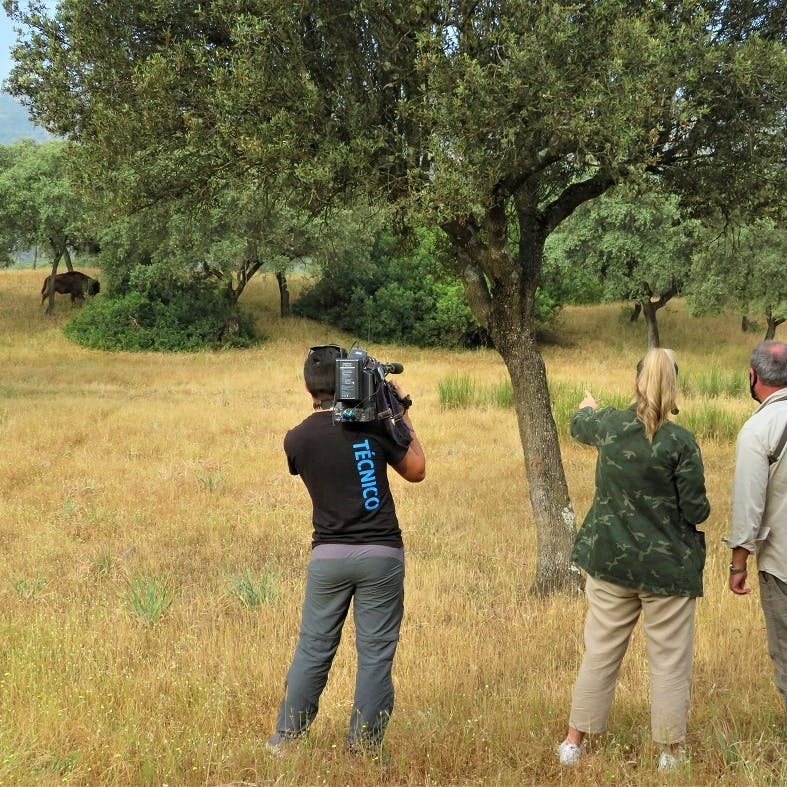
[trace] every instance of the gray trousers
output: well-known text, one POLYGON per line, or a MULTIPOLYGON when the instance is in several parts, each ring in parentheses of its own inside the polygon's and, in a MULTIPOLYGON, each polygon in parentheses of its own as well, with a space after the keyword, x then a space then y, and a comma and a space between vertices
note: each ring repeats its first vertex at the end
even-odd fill
POLYGON ((787 710, 787 584, 771 574, 760 571, 759 575, 760 597, 766 625, 768 648, 775 670, 775 682, 783 697, 787 710))
POLYGON ((285 737, 303 734, 317 714, 320 696, 326 684, 330 668, 341 638, 342 628, 352 600, 356 634, 357 666, 355 690, 347 741, 350 745, 379 746, 394 705, 394 689, 391 672, 403 613, 404 591, 404 564, 401 558, 362 554, 348 557, 320 558, 313 555, 309 565, 299 640, 285 683, 285 695, 278 713, 277 732, 285 737))

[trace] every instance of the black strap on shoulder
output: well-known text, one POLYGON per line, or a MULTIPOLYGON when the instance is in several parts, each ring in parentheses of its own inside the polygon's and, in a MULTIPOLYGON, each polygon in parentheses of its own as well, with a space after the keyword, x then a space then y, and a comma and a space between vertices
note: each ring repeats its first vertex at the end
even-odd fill
POLYGON ((786 426, 776 447, 768 456, 769 466, 775 463, 779 460, 787 442, 787 426, 786 426))
MULTIPOLYGON (((772 452, 768 454, 769 465, 776 463, 780 458, 787 442, 787 424, 776 446, 772 452)), ((779 397, 779 398, 772 400, 768 404, 775 401, 787 401, 787 397, 779 397)))

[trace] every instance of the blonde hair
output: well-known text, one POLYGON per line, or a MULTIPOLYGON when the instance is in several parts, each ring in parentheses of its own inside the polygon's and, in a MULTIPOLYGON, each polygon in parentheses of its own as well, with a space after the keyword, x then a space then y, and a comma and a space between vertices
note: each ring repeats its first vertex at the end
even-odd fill
POLYGON ((655 434, 667 419, 668 413, 677 414, 678 410, 676 406, 678 368, 675 354, 672 350, 664 348, 650 349, 639 363, 637 369, 636 390, 635 399, 637 416, 643 422, 648 439, 652 441, 655 434))

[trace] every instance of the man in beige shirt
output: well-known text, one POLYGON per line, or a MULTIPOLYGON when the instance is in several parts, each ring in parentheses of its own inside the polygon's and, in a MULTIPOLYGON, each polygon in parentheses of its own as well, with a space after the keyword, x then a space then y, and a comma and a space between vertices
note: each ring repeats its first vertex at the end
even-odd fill
POLYGON ((761 602, 765 618, 769 652, 775 666, 775 681, 787 705, 787 343, 779 341, 765 341, 756 346, 751 357, 749 372, 751 394, 761 405, 744 425, 738 435, 732 501, 732 522, 729 536, 726 540, 732 551, 729 586, 733 594, 744 595, 750 593, 752 588, 746 586, 748 555, 756 553, 761 602))

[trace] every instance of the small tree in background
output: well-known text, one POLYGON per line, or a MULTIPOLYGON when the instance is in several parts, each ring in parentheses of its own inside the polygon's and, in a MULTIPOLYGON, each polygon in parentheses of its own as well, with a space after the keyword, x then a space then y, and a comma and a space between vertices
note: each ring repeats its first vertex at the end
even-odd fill
MULTIPOLYGON (((74 189, 68 173, 73 147, 68 143, 60 141, 37 144, 29 139, 4 147, 0 156, 0 247, 7 262, 14 253, 36 247, 48 248, 52 261, 51 275, 56 275, 59 264, 63 259, 68 270, 73 270, 71 252, 87 244, 84 202, 74 189)), ((55 292, 52 287, 46 312, 51 312, 55 292)))
POLYGON ((624 299, 634 301, 633 321, 642 313, 646 319, 648 347, 657 347, 661 342, 656 312, 685 288, 691 268, 691 256, 696 246, 699 223, 682 215, 677 198, 660 192, 655 186, 652 191, 636 190, 618 187, 593 202, 580 206, 552 237, 548 246, 548 269, 557 268, 561 273, 559 279, 570 281, 579 277, 594 278, 601 289, 603 299, 611 301, 624 299))
POLYGON ((760 313, 765 317, 766 325, 764 339, 774 339, 777 327, 787 320, 787 229, 769 218, 752 223, 716 231, 706 230, 704 243, 698 246, 693 261, 692 285, 689 298, 693 311, 697 314, 715 312, 731 305, 746 315, 760 313))

